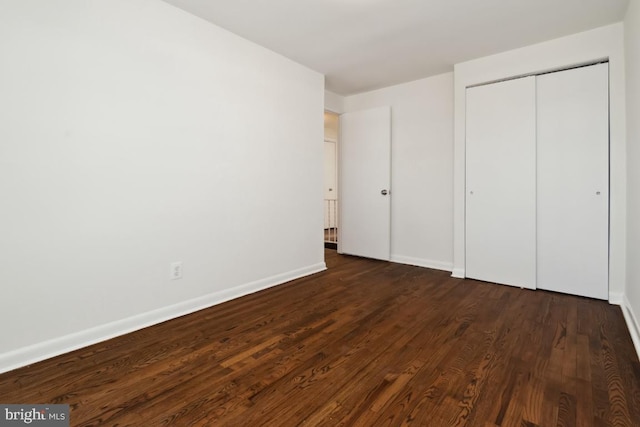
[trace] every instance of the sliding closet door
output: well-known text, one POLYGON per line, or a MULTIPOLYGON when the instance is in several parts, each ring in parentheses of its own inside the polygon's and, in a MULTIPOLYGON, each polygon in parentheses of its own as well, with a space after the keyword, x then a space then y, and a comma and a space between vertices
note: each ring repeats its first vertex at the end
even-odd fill
POLYGON ((466 277, 534 289, 536 285, 536 190, 536 172, 535 153, 536 147, 535 77, 526 77, 467 89, 466 116, 466 277))
POLYGON ((537 82, 537 132, 538 136, 537 153, 538 158, 537 201, 538 208, 537 219, 538 236, 537 249, 537 275, 539 288, 601 299, 608 299, 609 128, 608 121, 608 63, 540 75, 537 82))

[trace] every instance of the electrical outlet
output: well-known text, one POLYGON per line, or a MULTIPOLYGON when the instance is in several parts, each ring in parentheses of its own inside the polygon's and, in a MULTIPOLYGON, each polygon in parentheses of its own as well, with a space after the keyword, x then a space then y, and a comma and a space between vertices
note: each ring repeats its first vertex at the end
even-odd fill
POLYGON ((170 279, 172 280, 181 279, 183 276, 183 266, 181 261, 176 261, 178 262, 172 262, 170 265, 170 279))

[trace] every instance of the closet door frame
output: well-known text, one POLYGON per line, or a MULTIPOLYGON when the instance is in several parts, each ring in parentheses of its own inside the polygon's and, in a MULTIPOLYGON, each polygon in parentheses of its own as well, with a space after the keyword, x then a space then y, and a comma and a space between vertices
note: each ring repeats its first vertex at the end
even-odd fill
MULTIPOLYGON (((611 208, 609 199, 610 185, 609 95, 609 65, 607 61, 550 72, 509 79, 495 83, 491 83, 466 88, 465 159, 465 277, 485 280, 497 283, 533 288, 538 288, 608 300, 609 296, 609 251, 611 235, 609 222, 611 208), (475 180, 473 168, 474 149, 473 112, 474 108, 473 101, 469 96, 470 91, 477 87, 498 85, 525 78, 533 78, 534 100, 533 120, 535 129, 533 142, 535 167, 534 204, 534 247, 533 265, 535 270, 531 286, 524 286, 513 279, 508 283, 494 278, 502 275, 476 268, 479 257, 473 255, 480 251, 473 247, 477 232, 469 221, 474 218, 474 192, 475 180), (571 285, 563 287, 549 283, 548 276, 554 272, 545 265, 545 261, 560 256, 558 252, 547 254, 544 248, 542 254, 539 249, 541 245, 538 230, 541 226, 545 235, 560 235, 564 224, 581 221, 580 212, 572 212, 556 221, 556 229, 549 228, 544 218, 542 224, 538 218, 538 205, 541 199, 538 187, 545 184, 549 188, 553 187, 548 176, 541 181, 539 177, 550 164, 537 164, 540 154, 538 139, 538 96, 537 78, 557 73, 563 73, 582 68, 599 68, 607 74, 601 81, 598 95, 600 98, 598 111, 600 123, 605 126, 593 126, 593 133, 597 133, 605 144, 599 148, 594 156, 600 160, 598 178, 586 183, 584 191, 589 191, 589 201, 582 204, 586 211, 594 209, 600 221, 592 222, 593 227, 590 232, 583 227, 584 234, 596 234, 596 242, 590 253, 586 249, 587 256, 582 260, 580 256, 590 239, 579 239, 573 247, 567 246, 560 248, 559 252, 570 253, 572 259, 567 262, 567 266, 580 264, 597 265, 581 277, 570 277, 570 268, 563 271, 560 263, 555 264, 556 270, 562 272, 560 280, 571 285), (590 277, 601 285, 588 284, 585 289, 580 283, 589 282, 590 277), (473 127, 469 127, 470 116, 473 127), (541 275, 542 282, 538 281, 541 275), (471 163, 472 169, 468 169, 471 163)), ((527 252, 531 247, 527 244, 519 245, 516 252, 521 254, 527 252)), ((485 256, 496 253, 494 245, 489 243, 485 256)), ((557 243, 544 241, 541 246, 552 247, 557 243)), ((544 205, 543 215, 548 215, 549 206, 544 205)), ((570 164, 570 157, 565 153, 565 164, 570 164)), ((577 164, 577 167, 588 170, 590 166, 577 164)), ((513 196, 514 193, 505 192, 505 197, 513 196)), ((556 194, 557 201, 561 201, 563 196, 556 194)), ((492 110, 493 106, 485 104, 487 110, 492 110)), ((573 137, 569 134, 560 137, 573 137)), ((485 263, 492 269, 491 263, 485 263)), ((518 178, 517 183, 522 184, 518 178)))

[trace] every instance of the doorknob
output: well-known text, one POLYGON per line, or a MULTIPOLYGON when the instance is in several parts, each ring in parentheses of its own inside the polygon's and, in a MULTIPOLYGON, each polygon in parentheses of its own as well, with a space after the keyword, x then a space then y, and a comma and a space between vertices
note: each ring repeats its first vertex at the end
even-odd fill
POLYGON ((386 196, 388 193, 389 192, 385 189, 383 189, 382 191, 381 189, 381 194, 386 196))

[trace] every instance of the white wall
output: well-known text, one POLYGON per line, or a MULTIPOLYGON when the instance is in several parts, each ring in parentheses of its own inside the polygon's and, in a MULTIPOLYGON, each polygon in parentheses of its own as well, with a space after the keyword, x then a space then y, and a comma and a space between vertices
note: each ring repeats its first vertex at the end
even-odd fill
POLYGON ((344 97, 329 91, 325 91, 325 109, 335 113, 340 114, 344 112, 344 97))
POLYGON ((610 290, 609 295, 610 301, 621 302, 624 290, 626 257, 625 253, 626 205, 626 140, 625 117, 625 81, 623 35, 623 25, 620 23, 531 46, 455 65, 455 143, 454 166, 454 276, 463 277, 465 261, 464 233, 465 153, 465 87, 472 85, 520 75, 556 69, 608 58, 610 66, 610 147, 611 151, 610 236, 610 290))
POLYGON ((627 319, 630 331, 639 354, 640 354, 640 338, 638 334, 640 309, 640 119, 640 1, 631 0, 624 23, 626 72, 627 126, 627 247, 626 299, 625 303, 627 319))
POLYGON ((67 0, 63 2, 11 0, 0 2, 0 195, 0 257, 2 289, 0 371, 8 369, 316 271, 324 269, 322 237, 322 154, 324 97, 323 76, 158 0, 67 0), (169 262, 183 261, 184 279, 169 281, 169 262))
POLYGON ((387 105, 391 106, 392 122, 392 154, 391 261, 447 270, 452 268, 452 242, 453 110, 453 73, 447 73, 425 79, 351 96, 344 97, 344 111, 348 112, 387 105))

